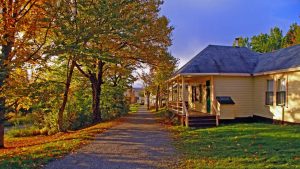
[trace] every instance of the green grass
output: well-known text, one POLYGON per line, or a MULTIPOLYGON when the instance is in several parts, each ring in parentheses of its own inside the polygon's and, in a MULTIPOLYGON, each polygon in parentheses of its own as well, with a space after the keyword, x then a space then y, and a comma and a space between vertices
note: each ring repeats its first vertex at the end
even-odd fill
POLYGON ((254 123, 249 124, 239 124, 225 125, 214 128, 202 129, 192 129, 181 127, 171 127, 171 130, 174 134, 177 146, 181 154, 184 154, 184 159, 181 164, 181 168, 251 168, 255 169, 262 168, 300 168, 300 126, 284 126, 268 124, 254 123))
POLYGON ((130 111, 130 113, 136 113, 137 112, 139 107, 140 107, 140 104, 136 103, 137 104, 131 104, 129 109, 130 111))

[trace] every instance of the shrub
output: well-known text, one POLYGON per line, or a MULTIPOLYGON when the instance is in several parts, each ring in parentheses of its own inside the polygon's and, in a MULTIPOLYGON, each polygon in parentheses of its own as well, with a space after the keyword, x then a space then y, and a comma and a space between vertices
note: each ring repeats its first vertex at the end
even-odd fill
POLYGON ((20 116, 12 115, 10 112, 9 116, 12 117, 6 122, 6 126, 14 126, 12 125, 17 126, 22 125, 33 124, 34 122, 33 116, 32 114, 28 114, 20 116))
POLYGON ((34 136, 44 134, 46 133, 41 133, 41 130, 40 129, 36 127, 23 128, 19 128, 13 127, 15 128, 10 129, 7 133, 8 136, 13 137, 21 137, 34 136))
POLYGON ((175 125, 180 125, 180 123, 177 118, 174 117, 174 113, 173 113, 167 109, 166 108, 162 108, 164 109, 161 109, 157 112, 154 114, 158 117, 163 121, 163 123, 175 125))
POLYGON ((119 117, 128 113, 129 111, 129 105, 128 105, 124 96, 125 88, 122 86, 111 86, 111 84, 105 83, 103 86, 101 96, 101 114, 103 119, 106 120, 115 119, 113 118, 119 117))

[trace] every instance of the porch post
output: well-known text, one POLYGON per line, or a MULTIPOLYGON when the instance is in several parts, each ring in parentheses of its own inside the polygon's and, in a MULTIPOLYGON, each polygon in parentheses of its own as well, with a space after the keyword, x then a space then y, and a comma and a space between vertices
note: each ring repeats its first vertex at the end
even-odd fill
POLYGON ((173 97, 174 99, 173 90, 173 81, 171 84, 171 99, 172 105, 174 100, 173 97))
POLYGON ((185 98, 184 100, 185 90, 185 85, 184 76, 182 76, 182 114, 185 115, 185 119, 182 120, 185 120, 185 125, 188 127, 189 126, 188 121, 188 111, 185 104, 185 98))
POLYGON ((216 126, 219 126, 220 112, 220 107, 219 103, 215 100, 216 95, 215 97, 214 81, 214 77, 212 75, 211 78, 211 99, 212 105, 210 106, 214 109, 210 109, 215 111, 216 119, 216 126))
POLYGON ((184 112, 184 78, 182 75, 182 88, 181 92, 182 100, 182 114, 186 114, 184 112))
POLYGON ((177 106, 176 110, 179 115, 179 113, 178 108, 179 110, 179 81, 177 78, 177 100, 176 98, 177 104, 176 102, 177 106))
POLYGON ((169 82, 167 82, 167 93, 166 106, 168 110, 169 106, 168 107, 169 103, 169 93, 170 93, 169 89, 170 91, 169 86, 169 82))

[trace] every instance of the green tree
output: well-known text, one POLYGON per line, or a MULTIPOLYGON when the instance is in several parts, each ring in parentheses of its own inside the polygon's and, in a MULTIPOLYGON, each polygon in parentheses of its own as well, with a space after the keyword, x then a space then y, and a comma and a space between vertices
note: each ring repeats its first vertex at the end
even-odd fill
POLYGON ((264 53, 270 51, 268 44, 269 39, 269 35, 267 34, 260 34, 256 36, 253 36, 251 39, 251 44, 252 50, 255 50, 253 51, 264 53))
POLYGON ((89 41, 87 48, 90 49, 85 53, 88 53, 87 57, 80 59, 76 66, 85 77, 89 79, 92 85, 93 105, 93 114, 94 122, 98 122, 101 121, 101 117, 100 102, 102 86, 104 82, 104 68, 107 63, 123 63, 123 60, 129 60, 133 61, 133 64, 142 63, 152 64, 155 62, 159 61, 159 55, 171 44, 170 35, 172 29, 168 25, 168 20, 164 17, 159 16, 159 7, 162 3, 159 1, 145 1, 124 1, 112 0, 110 1, 99 1, 98 3, 94 3, 93 9, 99 9, 91 13, 90 17, 94 19, 95 29, 93 32, 95 39, 89 41))
POLYGON ((268 45, 268 52, 280 49, 283 47, 284 42, 284 38, 282 34, 282 31, 277 27, 275 27, 271 29, 270 34, 268 40, 267 47, 268 45))
POLYGON ((78 57, 85 57, 81 55, 81 50, 85 45, 91 36, 89 36, 91 27, 90 26, 91 20, 83 10, 79 11, 79 7, 88 5, 87 1, 65 0, 60 0, 57 4, 53 4, 50 8, 52 13, 56 18, 54 23, 55 27, 53 31, 55 36, 51 39, 53 43, 49 46, 48 55, 57 55, 61 61, 66 63, 66 73, 64 73, 66 76, 64 93, 62 99, 62 103, 57 114, 58 126, 58 131, 65 131, 63 122, 64 112, 67 105, 69 92, 74 71, 76 61, 78 57))

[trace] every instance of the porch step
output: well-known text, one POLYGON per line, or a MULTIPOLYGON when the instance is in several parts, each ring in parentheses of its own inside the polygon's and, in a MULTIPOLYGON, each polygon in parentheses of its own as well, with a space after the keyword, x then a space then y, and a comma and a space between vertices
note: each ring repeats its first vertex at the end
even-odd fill
POLYGON ((189 120, 196 120, 209 119, 214 119, 215 121, 216 117, 217 116, 210 115, 206 115, 208 116, 189 116, 189 120))
POLYGON ((189 117, 189 127, 204 128, 208 127, 212 127, 216 126, 216 117, 214 116, 199 116, 197 117, 189 117))
POLYGON ((205 128, 214 127, 217 125, 215 124, 190 124, 189 127, 196 128, 205 128))
POLYGON ((189 119, 189 124, 194 123, 215 123, 216 121, 216 119, 189 119))

